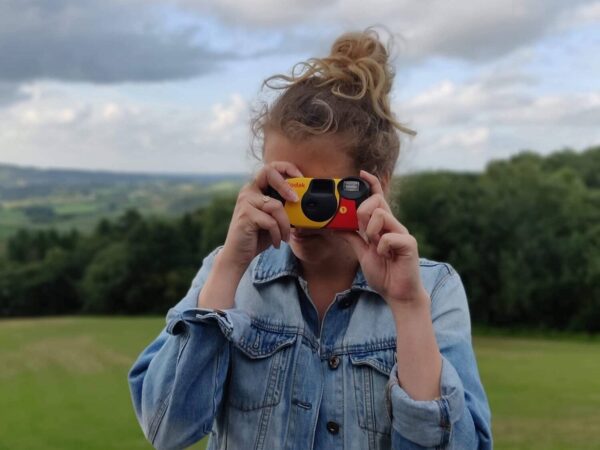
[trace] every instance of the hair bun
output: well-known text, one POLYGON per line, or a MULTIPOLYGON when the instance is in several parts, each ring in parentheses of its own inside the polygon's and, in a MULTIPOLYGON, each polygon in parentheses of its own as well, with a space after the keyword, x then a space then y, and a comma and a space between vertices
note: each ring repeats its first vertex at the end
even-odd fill
POLYGON ((394 74, 392 67, 388 63, 388 52, 381 42, 378 33, 370 27, 361 32, 354 31, 345 33, 336 39, 331 48, 330 56, 321 60, 337 70, 330 70, 328 82, 333 84, 332 89, 334 93, 354 99, 362 98, 369 93, 373 100, 381 102, 386 95, 391 91, 394 74))
POLYGON ((267 78, 264 83, 276 89, 290 87, 288 86, 272 86, 268 83, 273 79, 282 79, 288 81, 291 85, 307 83, 320 88, 327 87, 335 96, 357 102, 365 102, 369 104, 373 112, 381 119, 389 122, 402 132, 412 135, 417 134, 396 120, 391 110, 389 96, 395 74, 392 66, 388 62, 390 45, 393 41, 393 37, 389 40, 387 48, 383 45, 376 30, 371 26, 362 31, 355 31, 347 32, 338 37, 332 45, 329 56, 322 58, 310 58, 294 65, 291 76, 277 75, 267 78), (301 70, 296 74, 298 66, 301 70))
POLYGON ((359 61, 364 58, 369 58, 382 65, 386 65, 388 60, 388 52, 380 41, 377 33, 373 29, 368 29, 363 32, 349 32, 342 35, 336 39, 331 48, 330 56, 334 58, 338 57, 345 58, 353 62, 359 61))

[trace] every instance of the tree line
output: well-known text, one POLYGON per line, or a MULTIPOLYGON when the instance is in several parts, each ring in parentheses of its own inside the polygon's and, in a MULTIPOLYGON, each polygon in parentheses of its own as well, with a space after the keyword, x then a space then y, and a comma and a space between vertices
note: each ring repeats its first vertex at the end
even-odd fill
MULTIPOLYGON (((394 178, 392 205, 395 215, 418 240, 420 256, 451 263, 460 274, 467 292, 473 323, 494 326, 529 326, 537 328, 594 332, 600 330, 600 147, 592 147, 583 152, 564 150, 544 156, 526 150, 509 159, 490 162, 482 173, 464 173, 443 171, 418 173, 394 178)), ((215 197, 209 205, 174 219, 141 215, 136 209, 129 209, 115 220, 101 219, 92 232, 84 235, 76 230, 59 232, 52 228, 40 231, 21 229, 6 242, 6 257, 0 260, 0 316, 31 316, 61 314, 163 314, 185 294, 204 256, 225 240, 236 197, 234 193, 215 197)))

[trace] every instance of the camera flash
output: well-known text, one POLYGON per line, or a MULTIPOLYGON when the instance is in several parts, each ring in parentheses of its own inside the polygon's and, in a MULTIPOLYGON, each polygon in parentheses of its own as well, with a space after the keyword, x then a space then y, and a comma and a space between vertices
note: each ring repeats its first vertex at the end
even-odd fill
POLYGON ((346 191, 351 192, 358 192, 359 190, 359 183, 358 181, 350 180, 346 180, 348 181, 344 181, 344 185, 343 189, 346 191))

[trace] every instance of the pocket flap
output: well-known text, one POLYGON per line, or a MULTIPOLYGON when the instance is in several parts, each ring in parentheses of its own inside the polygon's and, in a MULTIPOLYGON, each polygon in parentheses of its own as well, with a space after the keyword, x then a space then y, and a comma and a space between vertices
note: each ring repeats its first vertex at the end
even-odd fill
POLYGON ((297 333, 286 331, 273 331, 258 327, 253 324, 246 328, 235 342, 235 345, 248 356, 251 358, 263 358, 269 356, 282 348, 293 344, 297 337, 297 333))
POLYGON ((369 365, 385 375, 389 376, 395 362, 395 348, 391 348, 389 349, 379 350, 361 353, 351 353, 349 356, 353 365, 369 365))

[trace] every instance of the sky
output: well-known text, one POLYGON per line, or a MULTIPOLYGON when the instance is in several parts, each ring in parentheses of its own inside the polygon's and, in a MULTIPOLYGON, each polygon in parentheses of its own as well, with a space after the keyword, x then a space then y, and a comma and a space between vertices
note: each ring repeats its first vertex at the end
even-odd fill
POLYGON ((528 149, 543 154, 566 148, 580 151, 600 141, 600 1, 528 0, 498 0, 450 2, 446 0, 301 0, 0 0, 0 162, 47 168, 57 167, 135 172, 186 173, 253 172, 261 163, 251 156, 250 118, 262 103, 273 99, 273 92, 260 87, 266 77, 280 73, 289 74, 294 64, 311 58, 328 56, 332 42, 343 33, 377 25, 383 41, 394 38, 393 66, 396 74, 390 102, 397 119, 418 133, 413 137, 403 135, 396 173, 443 169, 462 171, 482 171, 487 163, 528 149))

